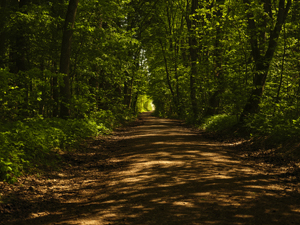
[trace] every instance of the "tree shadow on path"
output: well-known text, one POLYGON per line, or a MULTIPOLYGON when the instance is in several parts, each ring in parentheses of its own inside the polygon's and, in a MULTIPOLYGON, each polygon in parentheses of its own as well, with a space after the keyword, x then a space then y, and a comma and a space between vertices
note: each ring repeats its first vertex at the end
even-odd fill
MULTIPOLYGON (((150 113, 144 113, 141 118, 144 122, 137 126, 116 134, 121 139, 118 143, 120 147, 111 163, 116 169, 109 169, 99 177, 94 177, 98 174, 87 169, 81 180, 85 185, 74 184, 68 191, 76 194, 69 194, 65 201, 49 202, 49 207, 45 206, 38 216, 7 224, 58 224, 62 225, 77 224, 128 224, 132 225, 143 224, 232 224, 238 225, 259 224, 286 224, 300 224, 300 210, 299 193, 284 190, 276 177, 264 174, 242 163, 235 155, 231 149, 227 149, 219 143, 206 140, 190 129, 181 126, 180 121, 155 118, 150 116, 150 113)), ((101 168, 95 166, 89 169, 105 171, 101 168)))

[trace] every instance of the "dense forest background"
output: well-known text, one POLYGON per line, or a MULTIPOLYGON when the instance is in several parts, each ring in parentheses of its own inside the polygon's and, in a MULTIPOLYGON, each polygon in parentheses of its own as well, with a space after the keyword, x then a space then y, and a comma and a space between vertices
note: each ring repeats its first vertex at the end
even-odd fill
POLYGON ((251 135, 274 135, 279 140, 296 137, 300 129, 300 0, 205 0, 59 0, 0 0, 0 173, 1 179, 13 182, 22 172, 34 170, 39 167, 52 166, 59 160, 58 151, 74 148, 85 138, 109 132, 113 128, 134 118, 139 112, 152 109, 152 100, 155 107, 156 116, 184 119, 188 123, 210 130, 218 130, 236 126, 247 128, 251 135))

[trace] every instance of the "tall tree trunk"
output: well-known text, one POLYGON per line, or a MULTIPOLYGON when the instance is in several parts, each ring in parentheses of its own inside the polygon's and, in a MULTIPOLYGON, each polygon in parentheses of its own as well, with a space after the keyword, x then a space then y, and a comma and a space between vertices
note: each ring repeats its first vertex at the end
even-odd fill
POLYGON ((198 57, 197 52, 197 47, 198 43, 196 37, 194 29, 196 27, 197 23, 195 20, 191 20, 190 16, 193 16, 198 8, 198 0, 192 0, 191 5, 187 4, 187 11, 186 20, 188 28, 189 35, 188 38, 189 46, 190 60, 191 60, 190 64, 191 68, 190 75, 190 96, 193 115, 193 118, 196 119, 198 115, 198 111, 196 95, 196 77, 198 73, 197 62, 198 57))
MULTIPOLYGON (((10 47, 9 52, 10 62, 10 72, 17 74, 19 79, 16 81, 16 85, 20 88, 20 90, 24 89, 25 91, 24 96, 24 100, 23 100, 17 104, 17 107, 21 109, 22 117, 29 117, 29 83, 32 81, 28 79, 24 73, 18 73, 23 72, 29 69, 28 60, 26 60, 28 49, 28 39, 26 34, 31 33, 28 31, 28 27, 25 21, 18 18, 15 25, 14 30, 10 35, 10 41, 9 45, 10 47)), ((18 1, 17 0, 7 3, 14 9, 16 15, 22 17, 22 14, 27 14, 25 6, 29 4, 31 0, 20 0, 18 1)))
POLYGON ((60 110, 60 117, 62 118, 66 118, 70 116, 70 101, 71 97, 69 72, 70 66, 71 44, 76 15, 79 0, 70 0, 69 3, 65 21, 64 26, 63 34, 61 51, 60 64, 60 73, 65 74, 64 79, 63 77, 64 84, 65 85, 60 87, 60 91, 62 98, 62 100, 60 110))
MULTIPOLYGON (((132 95, 132 91, 134 79, 134 71, 132 71, 132 76, 129 78, 131 78, 130 81, 126 81, 125 79, 124 83, 124 87, 123 89, 124 97, 123 104, 125 105, 127 109, 130 109, 131 107, 132 95)), ((127 77, 129 77, 129 73, 127 71, 125 72, 127 77)))
POLYGON ((181 117, 182 113, 182 108, 181 97, 179 89, 179 82, 178 65, 178 59, 179 51, 179 47, 177 42, 175 42, 174 51, 174 67, 176 83, 176 92, 177 102, 178 100, 177 108, 178 116, 181 117))
MULTIPOLYGON (((253 114, 259 112, 259 106, 266 82, 267 77, 270 65, 274 55, 277 46, 277 42, 282 28, 282 26, 285 22, 288 13, 292 3, 292 1, 288 0, 285 5, 285 0, 280 0, 277 14, 276 23, 274 27, 269 34, 270 36, 268 40, 266 52, 264 53, 260 45, 263 41, 261 37, 265 35, 258 34, 257 29, 266 26, 264 22, 260 24, 253 19, 254 18, 253 13, 249 12, 247 15, 248 19, 248 26, 250 33, 250 40, 252 51, 252 56, 254 60, 255 64, 254 88, 252 90, 249 98, 240 117, 240 121, 243 122, 248 115, 253 114)), ((264 1, 264 8, 266 13, 271 18, 273 17, 272 12, 270 9, 270 4, 269 0, 264 1)), ((245 4, 249 5, 249 0, 243 0, 245 4)))
POLYGON ((52 78, 52 84, 51 82, 52 89, 53 105, 52 112, 52 116, 54 117, 58 117, 59 115, 59 90, 57 73, 58 73, 57 67, 57 63, 58 62, 54 61, 52 63, 52 73, 55 74, 52 78))
POLYGON ((137 113, 137 106, 136 108, 138 98, 139 96, 139 92, 136 92, 134 97, 133 98, 132 104, 132 108, 134 111, 134 113, 137 113))
POLYGON ((285 62, 286 50, 286 46, 287 42, 286 37, 285 26, 284 28, 284 41, 283 52, 282 59, 281 68, 279 85, 277 91, 276 99, 276 103, 279 103, 280 101, 280 94, 283 81, 284 67, 285 62))
MULTIPOLYGON (((221 98, 221 95, 224 91, 224 78, 222 66, 222 43, 221 41, 223 37, 222 28, 224 26, 221 21, 220 24, 216 26, 216 31, 214 49, 213 53, 214 59, 214 69, 213 74, 216 85, 216 89, 211 95, 209 98, 207 111, 205 112, 205 116, 209 116, 213 115, 217 113, 221 98)), ((216 11, 216 15, 222 22, 223 13, 222 9, 220 5, 224 4, 224 0, 217 0, 215 6, 217 10, 216 11)))
POLYGON ((173 101, 173 104, 177 105, 177 102, 175 94, 173 90, 173 88, 171 82, 170 74, 167 60, 166 53, 166 47, 165 49, 161 40, 159 40, 161 47, 161 48, 163 55, 165 67, 167 82, 169 89, 170 90, 173 101))
MULTIPOLYGON (((52 61, 52 65, 51 70, 54 75, 51 80, 52 94, 53 101, 52 110, 52 116, 54 117, 58 117, 59 115, 60 100, 60 96, 59 89, 60 89, 58 79, 59 67, 59 63, 56 56, 54 56, 52 61)), ((55 18, 63 16, 65 14, 64 10, 61 9, 60 5, 53 4, 51 8, 50 15, 50 16, 55 18), (59 8, 60 10, 57 9, 59 8)), ((59 34, 64 30, 58 25, 56 25, 56 29, 53 29, 51 39, 51 45, 53 46, 57 46, 58 48, 58 43, 57 39, 60 35, 59 34)))
POLYGON ((52 80, 53 100, 54 101, 53 106, 52 116, 55 117, 57 117, 59 114, 59 96, 58 85, 58 81, 57 76, 53 76, 52 80))
MULTIPOLYGON (((10 68, 11 72, 16 73, 20 71, 26 71, 28 67, 26 60, 27 45, 28 43, 26 37, 26 33, 28 33, 26 25, 22 20, 18 20, 15 28, 15 35, 11 37, 11 50, 10 54, 11 60, 13 63, 10 68)), ((30 1, 28 0, 19 0, 18 2, 14 1, 12 4, 20 14, 27 14, 23 7, 30 3, 30 1)))
POLYGON ((6 43, 7 37, 7 33, 5 27, 7 19, 7 0, 0 0, 0 68, 3 68, 5 65, 5 54, 7 46, 6 43))

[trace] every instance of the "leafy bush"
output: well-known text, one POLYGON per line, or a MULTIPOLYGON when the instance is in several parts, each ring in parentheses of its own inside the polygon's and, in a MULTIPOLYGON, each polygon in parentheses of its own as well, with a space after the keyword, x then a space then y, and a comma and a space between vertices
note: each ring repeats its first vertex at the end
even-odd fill
POLYGON ((233 115, 222 114, 218 114, 207 118, 205 119, 204 120, 200 127, 208 131, 218 131, 223 130, 230 127, 235 126, 233 125, 237 124, 237 117, 233 115))
POLYGON ((99 111, 91 114, 91 116, 83 119, 71 119, 65 120, 57 118, 50 118, 46 119, 40 118, 34 118, 13 122, 1 124, 0 131, 0 179, 10 182, 16 181, 16 177, 20 176, 25 169, 33 168, 40 165, 47 165, 48 161, 48 156, 53 153, 53 149, 67 150, 78 147, 78 144, 84 139, 109 132, 112 127, 116 126, 117 122, 117 116, 115 116, 109 111, 99 111))
MULTIPOLYGON (((10 181, 14 182, 15 180, 14 176, 18 176, 20 175, 24 165, 28 163, 24 158, 23 143, 14 140, 13 136, 14 132, 8 131, 4 131, 6 132, 0 132, 0 179, 3 180, 10 181)), ((1 127, 2 127, 3 130, 3 124, 1 127)))
POLYGON ((300 118, 294 120, 286 118, 285 117, 284 115, 275 115, 275 116, 262 113, 260 113, 252 116, 253 117, 248 118, 246 122, 246 126, 251 129, 253 136, 258 136, 263 135, 274 136, 276 140, 276 141, 280 142, 285 140, 289 138, 298 137, 300 129, 300 118))

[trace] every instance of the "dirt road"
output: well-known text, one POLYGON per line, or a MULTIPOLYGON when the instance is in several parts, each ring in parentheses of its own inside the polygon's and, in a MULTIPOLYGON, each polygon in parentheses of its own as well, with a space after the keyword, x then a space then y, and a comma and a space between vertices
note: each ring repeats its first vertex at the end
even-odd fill
POLYGON ((160 225, 219 224, 242 225, 255 224, 270 225, 278 224, 283 225, 300 224, 300 196, 298 192, 283 189, 276 176, 268 175, 241 162, 233 151, 220 143, 205 140, 200 134, 181 125, 179 121, 151 117, 149 113, 143 113, 137 125, 117 132, 108 146, 102 152, 96 147, 88 153, 74 157, 77 167, 73 165, 69 170, 50 177, 34 191, 41 196, 40 200, 36 197, 28 201, 31 208, 26 215, 19 219, 10 219, 9 224, 52 224, 67 225, 71 224, 102 225, 115 225, 119 224, 138 225, 160 225))

